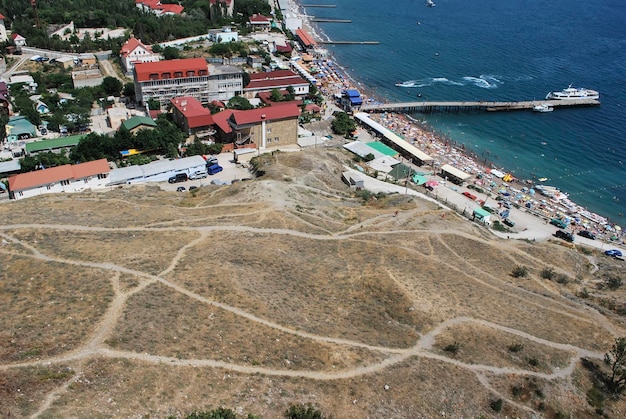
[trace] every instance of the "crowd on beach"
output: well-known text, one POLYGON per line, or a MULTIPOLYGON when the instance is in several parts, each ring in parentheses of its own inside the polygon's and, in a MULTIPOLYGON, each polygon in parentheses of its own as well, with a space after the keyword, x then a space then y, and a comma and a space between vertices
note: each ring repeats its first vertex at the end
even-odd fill
MULTIPOLYGON (((569 200, 567 194, 557 191, 557 195, 540 196, 540 189, 530 180, 511 179, 508 183, 500 177, 491 175, 492 167, 490 163, 466 152, 464 148, 444 137, 428 130, 428 127, 406 115, 399 113, 385 112, 369 115, 372 119, 432 157, 435 162, 431 170, 436 171, 438 167, 448 164, 473 176, 468 182, 492 194, 500 196, 517 207, 548 220, 553 219, 560 219, 570 226, 572 234, 582 230, 590 231, 599 238, 622 244, 626 241, 626 235, 620 226, 610 223, 607 219, 584 208, 569 200)), ((346 89, 354 89, 367 94, 367 88, 357 81, 351 78, 345 69, 330 59, 327 51, 320 49, 306 64, 306 68, 313 73, 318 81, 318 87, 328 103, 333 103, 346 89)), ((305 29, 317 39, 322 39, 303 13, 305 29)), ((361 95, 365 103, 378 103, 377 98, 361 95)), ((505 169, 499 168, 499 171, 507 173, 505 169)))

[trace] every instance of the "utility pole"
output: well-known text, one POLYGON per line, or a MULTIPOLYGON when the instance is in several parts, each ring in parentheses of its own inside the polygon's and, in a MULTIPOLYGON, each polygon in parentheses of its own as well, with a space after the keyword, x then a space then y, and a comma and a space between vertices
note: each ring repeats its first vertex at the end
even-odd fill
POLYGON ((41 26, 38 14, 37 3, 36 5, 36 0, 31 0, 31 4, 33 8, 35 20, 35 26, 39 29, 41 29, 41 26))

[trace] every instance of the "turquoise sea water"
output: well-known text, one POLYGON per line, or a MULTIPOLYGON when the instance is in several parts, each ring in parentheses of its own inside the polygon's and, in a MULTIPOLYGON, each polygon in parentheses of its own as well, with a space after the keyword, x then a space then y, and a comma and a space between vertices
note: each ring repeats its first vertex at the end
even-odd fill
POLYGON ((352 19, 352 23, 317 23, 318 34, 331 40, 380 41, 380 45, 327 45, 332 56, 363 89, 386 101, 439 100, 522 100, 543 99, 550 90, 561 90, 571 84, 600 91, 602 106, 592 108, 560 109, 544 114, 527 111, 486 113, 415 115, 426 120, 437 131, 464 145, 480 158, 484 158, 524 179, 548 177, 547 183, 569 193, 572 200, 620 224, 626 224, 626 191, 626 2, 619 0, 555 0, 548 2, 537 0, 435 0, 436 8, 426 7, 425 0, 397 0, 391 3, 372 0, 315 0, 315 4, 336 4, 336 8, 303 8, 308 15, 339 19, 352 19), (413 89, 396 87, 396 82, 415 81, 413 89))

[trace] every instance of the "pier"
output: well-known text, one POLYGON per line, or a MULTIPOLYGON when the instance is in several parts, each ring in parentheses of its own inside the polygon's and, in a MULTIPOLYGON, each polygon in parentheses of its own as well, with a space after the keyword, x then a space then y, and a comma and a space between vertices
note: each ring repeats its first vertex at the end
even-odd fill
POLYGON ((549 105, 555 108, 562 107, 577 107, 596 106, 600 105, 600 101, 593 99, 576 99, 574 100, 549 100, 515 101, 502 102, 494 101, 428 101, 396 103, 364 105, 360 106, 360 111, 368 112, 398 111, 427 113, 446 112, 475 112, 484 111, 493 112, 500 111, 531 110, 535 106, 544 104, 549 105))
POLYGON ((321 44, 353 44, 372 45, 378 45, 380 41, 319 41, 316 43, 321 44))
POLYGON ((336 8, 336 5, 326 4, 301 4, 301 7, 321 8, 336 8))
POLYGON ((336 19, 318 18, 312 18, 311 20, 312 22, 325 23, 351 23, 351 20, 343 19, 336 19))

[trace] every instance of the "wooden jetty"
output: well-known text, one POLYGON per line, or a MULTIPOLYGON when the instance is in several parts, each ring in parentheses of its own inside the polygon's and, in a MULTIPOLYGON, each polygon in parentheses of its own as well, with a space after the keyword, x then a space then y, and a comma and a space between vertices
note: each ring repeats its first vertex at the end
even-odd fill
POLYGON ((411 112, 431 113, 442 112, 471 112, 486 111, 490 112, 501 111, 529 110, 538 105, 549 105, 555 108, 562 107, 573 107, 596 106, 600 105, 600 101, 593 99, 574 99, 570 100, 549 100, 515 101, 504 102, 496 101, 429 101, 413 102, 378 104, 366 104, 361 106, 360 110, 366 112, 400 111, 411 112))
POLYGON ((312 22, 327 23, 351 23, 351 20, 343 19, 336 19, 318 18, 312 18, 311 20, 312 22))
POLYGON ((317 41, 318 44, 356 44, 373 45, 377 45, 381 42, 377 41, 317 41))

